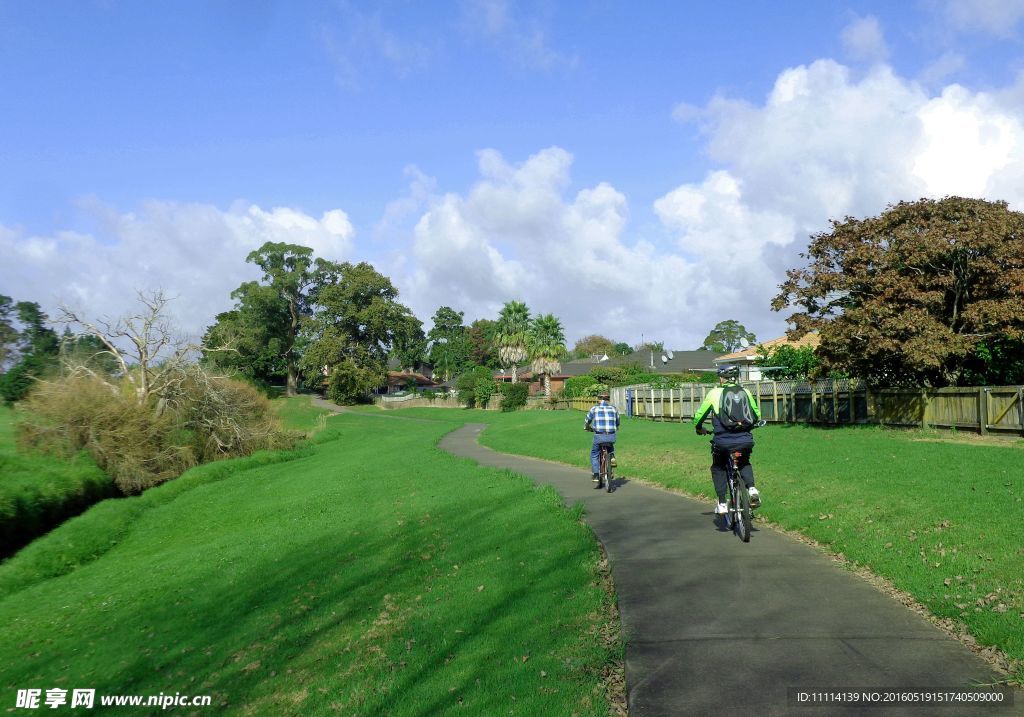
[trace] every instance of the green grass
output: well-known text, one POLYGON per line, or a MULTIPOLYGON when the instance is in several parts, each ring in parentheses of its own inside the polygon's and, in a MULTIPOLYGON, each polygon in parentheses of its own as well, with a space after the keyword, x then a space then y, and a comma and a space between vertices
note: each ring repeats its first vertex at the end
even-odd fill
POLYGON ((0 681, 9 707, 18 688, 92 687, 100 694, 212 694, 217 714, 433 715, 438 714, 607 714, 601 674, 622 650, 601 637, 608 629, 610 602, 598 576, 599 551, 591 533, 551 490, 538 490, 526 478, 483 468, 433 448, 452 422, 402 421, 357 414, 337 416, 303 449, 204 465, 137 498, 105 502, 39 540, 0 567, 0 681))
MULTIPOLYGON (((1015 660, 1024 660, 1024 452, 1020 442, 968 444, 917 431, 894 431, 871 427, 833 429, 770 425, 757 431, 753 462, 758 485, 766 499, 758 515, 786 529, 800 532, 909 593, 937 616, 961 622, 982 645, 995 645, 1015 660)), ((625 419, 617 444, 618 473, 709 499, 713 496, 708 439, 696 436, 691 425, 625 419)), ((582 431, 583 413, 560 411, 507 414, 424 408, 402 410, 401 415, 463 420, 462 416, 490 424, 480 441, 497 450, 540 457, 586 468, 589 464, 590 435, 582 431)), ((1024 678, 1024 669, 1018 669, 1017 680, 1024 678)))
POLYGON ((117 494, 111 479, 99 469, 93 460, 83 452, 67 462, 50 456, 21 454, 16 451, 14 440, 15 411, 0 405, 0 558, 6 557, 35 537, 54 527, 67 518, 77 514, 98 501, 117 494))
POLYGON ((285 428, 302 432, 310 436, 325 427, 324 419, 332 413, 328 411, 312 405, 309 394, 290 397, 280 397, 273 400, 272 405, 285 428))

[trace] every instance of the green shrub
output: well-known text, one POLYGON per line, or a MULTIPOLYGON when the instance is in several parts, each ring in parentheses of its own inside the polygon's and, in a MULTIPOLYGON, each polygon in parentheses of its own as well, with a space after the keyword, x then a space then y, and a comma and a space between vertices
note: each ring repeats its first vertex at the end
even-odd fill
POLYGON ((327 396, 331 401, 340 404, 368 403, 371 391, 385 383, 386 375, 382 371, 359 365, 350 358, 347 358, 333 368, 327 382, 327 396))
POLYGON ((515 383, 505 383, 501 384, 501 392, 502 396, 501 407, 501 411, 514 411, 526 405, 529 392, 529 384, 521 382, 515 383))
POLYGON ((567 379, 564 386, 563 393, 564 397, 569 398, 579 397, 589 395, 586 391, 590 387, 598 383, 597 379, 591 375, 582 375, 567 379))
POLYGON ((31 354, 24 357, 8 371, 0 376, 0 399, 8 406, 25 398, 39 379, 54 371, 55 365, 53 357, 35 354, 31 354))
MULTIPOLYGON (((491 369, 484 366, 474 366, 460 375, 455 382, 455 387, 458 393, 458 401, 471 409, 477 404, 476 397, 476 386, 480 383, 487 383, 493 387, 494 381, 491 369)), ((487 394, 489 398, 493 393, 493 388, 491 394, 487 394)))
POLYGON ((487 408, 488 404, 496 389, 496 385, 489 375, 486 379, 478 380, 473 390, 475 405, 480 408, 487 408))
POLYGON ((610 366, 596 366, 589 371, 589 375, 595 378, 596 382, 611 385, 621 385, 626 376, 626 371, 622 368, 610 366))

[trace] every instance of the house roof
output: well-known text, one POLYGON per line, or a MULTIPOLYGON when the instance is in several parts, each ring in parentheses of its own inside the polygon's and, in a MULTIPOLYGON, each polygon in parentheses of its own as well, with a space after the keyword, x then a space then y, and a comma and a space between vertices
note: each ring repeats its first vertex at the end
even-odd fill
POLYGON ((666 362, 662 362, 661 355, 668 356, 668 351, 653 351, 653 368, 652 364, 652 353, 650 349, 646 348, 634 352, 628 355, 611 359, 607 364, 615 366, 624 366, 636 364, 652 373, 682 373, 687 371, 714 370, 713 361, 722 354, 705 350, 683 351, 671 351, 673 357, 666 362))
POLYGON ((401 385, 408 382, 410 379, 415 381, 418 386, 432 386, 437 385, 436 382, 418 373, 412 373, 397 371, 388 371, 388 375, 387 379, 389 385, 401 385))
POLYGON ((714 359, 715 364, 734 362, 752 362, 757 358, 758 348, 763 347, 769 350, 777 346, 788 345, 797 348, 808 346, 817 347, 821 341, 817 332, 809 332, 799 339, 794 341, 790 340, 785 336, 765 341, 737 352, 722 355, 714 359))

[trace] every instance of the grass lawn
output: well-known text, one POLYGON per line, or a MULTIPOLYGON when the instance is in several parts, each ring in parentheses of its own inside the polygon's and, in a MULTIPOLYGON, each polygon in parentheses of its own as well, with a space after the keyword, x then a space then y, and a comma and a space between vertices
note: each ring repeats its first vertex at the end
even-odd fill
POLYGON ((15 411, 0 404, 0 558, 7 557, 34 537, 42 534, 70 516, 76 515, 99 500, 118 494, 111 479, 99 469, 93 460, 84 452, 66 462, 49 456, 19 454, 16 450, 14 439, 15 411))
MULTIPOLYGON (((939 434, 864 427, 827 429, 796 425, 769 425, 755 433, 754 469, 765 502, 758 516, 816 541, 886 579, 927 607, 935 615, 962 623, 980 644, 997 646, 1013 659, 1024 660, 1024 447, 1020 441, 974 443, 941 438, 939 434)), ((708 499, 713 495, 708 439, 696 436, 690 425, 625 419, 617 448, 620 476, 633 477, 708 499)), ((491 412, 422 408, 394 412, 411 416, 432 416, 442 420, 487 422, 480 441, 494 449, 588 467, 590 436, 582 431, 583 413, 565 411, 491 412)), ((1018 666, 1015 679, 1024 680, 1024 669, 1018 666)))
MULTIPOLYGON (((602 676, 621 656, 621 645, 606 637, 614 609, 599 572, 600 553, 592 534, 550 489, 540 490, 524 478, 440 453, 434 446, 452 422, 387 420, 372 415, 333 416, 305 448, 203 465, 136 498, 104 502, 37 541, 0 567, 0 680, 5 708, 14 708, 16 689, 95 688, 99 694, 213 694, 216 713, 263 715, 608 714, 602 676)), ((305 431, 319 419, 297 406, 283 410, 305 431)))

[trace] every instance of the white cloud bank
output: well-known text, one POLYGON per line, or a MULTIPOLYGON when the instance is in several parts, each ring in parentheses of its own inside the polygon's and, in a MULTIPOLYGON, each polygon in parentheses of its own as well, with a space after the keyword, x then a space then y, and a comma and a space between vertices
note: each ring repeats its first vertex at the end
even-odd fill
POLYGON ((715 169, 699 180, 666 190, 652 207, 663 227, 653 236, 638 236, 629 223, 629 199, 609 181, 581 189, 572 186, 570 152, 551 146, 516 164, 492 149, 478 153, 479 180, 465 192, 444 192, 426 175, 412 169, 410 194, 388 206, 374 241, 355 247, 353 227, 341 209, 316 218, 295 209, 240 205, 225 211, 207 205, 149 202, 130 215, 93 203, 89 208, 103 226, 94 236, 65 232, 40 238, 0 225, 0 253, 9 258, 0 269, 1 292, 51 305, 60 297, 95 313, 122 311, 134 287, 162 287, 182 297, 174 307, 188 329, 200 330, 231 305, 228 293, 257 272, 243 257, 268 239, 306 244, 326 258, 361 260, 379 252, 384 241, 397 258, 392 266, 377 262, 399 287, 403 298, 426 323, 440 304, 465 311, 467 319, 494 316, 506 300, 525 300, 534 312, 553 312, 564 321, 570 340, 594 332, 633 343, 643 335, 681 349, 698 347, 710 328, 720 320, 736 318, 763 338, 782 334, 785 316, 771 312, 768 304, 811 233, 827 228, 829 218, 875 215, 892 202, 955 194, 1005 200, 1024 210, 1024 129, 1013 89, 991 94, 952 84, 936 91, 898 75, 881 62, 859 72, 829 59, 782 71, 762 103, 753 104, 719 96, 686 116, 701 123, 715 169), (415 225, 403 233, 406 216, 415 225))
POLYGON ((557 147, 541 151, 518 165, 510 164, 492 149, 479 154, 480 181, 467 193, 436 196, 418 222, 413 243, 413 266, 402 288, 424 319, 443 303, 465 310, 468 317, 493 315, 504 300, 523 299, 535 311, 557 313, 566 324, 571 339, 594 331, 634 343, 643 334, 681 348, 695 348, 715 322, 734 317, 765 338, 782 334, 785 316, 770 311, 769 302, 812 233, 828 228, 828 219, 876 214, 893 202, 954 194, 1005 200, 1024 209, 1024 132, 1019 115, 996 96, 952 84, 936 94, 879 63, 861 75, 835 61, 823 60, 781 72, 763 104, 755 105, 719 97, 686 118, 702 117, 710 155, 720 166, 701 181, 673 188, 653 204, 656 214, 675 239, 673 245, 629 236, 627 198, 608 183, 570 193, 571 154, 557 147))
POLYGON ((292 208, 263 209, 254 205, 237 205, 225 212, 211 205, 148 201, 136 213, 121 213, 94 200, 85 200, 81 207, 99 223, 97 234, 62 232, 46 237, 33 236, 16 229, 0 225, 0 254, 6 258, 0 268, 0 291, 21 300, 35 300, 51 312, 62 302, 79 309, 86 315, 118 317, 134 307, 136 289, 162 289, 176 298, 168 308, 183 330, 199 335, 218 313, 231 308, 230 293, 244 281, 259 277, 259 268, 244 262, 247 254, 268 241, 296 243, 314 248, 317 256, 338 260, 351 258, 354 230, 345 212, 338 210, 327 211, 318 219, 292 208))

